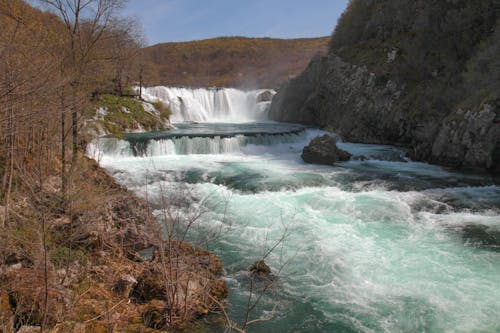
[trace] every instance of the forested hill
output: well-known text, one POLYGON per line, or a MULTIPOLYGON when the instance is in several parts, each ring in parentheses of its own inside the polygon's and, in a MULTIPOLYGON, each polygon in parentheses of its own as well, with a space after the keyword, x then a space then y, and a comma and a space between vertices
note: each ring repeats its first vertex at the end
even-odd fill
POLYGON ((273 119, 307 123, 337 131, 348 140, 369 143, 386 143, 407 146, 413 158, 454 166, 500 170, 500 21, 500 0, 471 1, 467 0, 440 1, 426 0, 382 0, 376 1, 352 0, 339 21, 330 41, 328 56, 315 58, 303 74, 290 82, 275 98, 271 112, 273 119))
POLYGON ((329 37, 300 39, 246 38, 242 37, 222 37, 212 39, 175 43, 164 43, 145 48, 145 58, 153 70, 148 78, 148 83, 175 86, 221 86, 274 88, 285 82, 289 77, 294 76, 303 71, 310 60, 316 53, 326 51, 329 37))

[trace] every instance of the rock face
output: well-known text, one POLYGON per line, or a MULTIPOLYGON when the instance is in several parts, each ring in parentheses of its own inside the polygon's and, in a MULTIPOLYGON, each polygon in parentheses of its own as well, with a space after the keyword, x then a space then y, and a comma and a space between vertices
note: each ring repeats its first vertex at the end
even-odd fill
POLYGON ((389 80, 385 80, 368 71, 366 67, 361 67, 347 63, 334 54, 323 57, 315 57, 303 74, 287 83, 274 97, 270 112, 270 118, 274 120, 301 123, 329 129, 349 141, 364 143, 396 144, 410 147, 410 155, 413 159, 424 160, 449 166, 499 170, 500 166, 500 100, 481 104, 474 109, 458 109, 448 115, 440 112, 414 113, 400 107, 402 97, 407 91, 406 85, 389 80))
POLYGON ((263 102, 268 102, 272 101, 273 97, 273 92, 269 90, 268 90, 261 92, 257 97, 257 101, 258 103, 263 102))
POLYGON ((329 127, 341 136, 353 141, 364 142, 383 142, 387 140, 383 137, 388 135, 387 130, 395 136, 399 136, 399 129, 394 129, 394 122, 398 120, 398 115, 391 115, 390 111, 394 103, 400 96, 405 86, 398 86, 392 81, 381 82, 376 76, 365 68, 356 66, 345 62, 334 54, 328 56, 314 58, 304 73, 291 81, 274 97, 270 112, 270 117, 275 120, 303 123, 323 127, 329 127))
POLYGON ((345 161, 350 159, 351 154, 340 149, 336 145, 336 140, 332 137, 328 135, 323 135, 315 138, 304 148, 301 156, 303 160, 307 163, 331 165, 339 161, 345 161))
POLYGON ((273 98, 270 113, 271 120, 301 123, 320 127, 337 133, 343 138, 351 142, 389 144, 407 147, 410 158, 456 167, 500 171, 500 76, 498 70, 500 62, 496 55, 500 50, 500 14, 488 11, 495 1, 471 2, 460 0, 450 2, 382 0, 384 7, 373 1, 353 0, 344 18, 340 20, 332 39, 328 55, 314 57, 304 72, 284 85, 273 98), (481 28, 466 36, 459 32, 461 28, 481 17, 481 28), (455 17, 456 21, 443 23, 438 17, 455 17), (456 17, 457 12, 468 12, 467 16, 456 17), (395 13, 404 17, 390 19, 395 13), (405 10, 406 5, 419 10, 405 10), (437 42, 448 39, 450 43, 437 42), (460 45, 460 51, 452 45, 460 45), (480 13, 492 13, 485 16, 480 13))
POLYGON ((458 166, 463 165, 475 165, 480 161, 486 168, 499 170, 500 150, 500 145, 499 141, 500 133, 500 105, 482 104, 479 110, 467 110, 459 109, 445 118, 432 147, 432 156, 435 161, 458 166))

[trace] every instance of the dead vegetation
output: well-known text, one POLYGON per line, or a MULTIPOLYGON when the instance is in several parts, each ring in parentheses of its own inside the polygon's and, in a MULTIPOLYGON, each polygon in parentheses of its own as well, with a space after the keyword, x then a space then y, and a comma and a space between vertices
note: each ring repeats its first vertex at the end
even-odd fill
POLYGON ((12 207, 12 217, 0 234, 2 240, 0 275, 1 322, 4 332, 12 332, 24 326, 35 326, 47 331, 60 332, 87 331, 118 332, 124 331, 141 332, 148 328, 159 330, 171 328, 184 328, 195 319, 216 309, 227 293, 225 283, 217 278, 222 272, 221 261, 208 251, 195 248, 189 244, 172 240, 168 242, 161 237, 160 227, 151 213, 147 203, 119 186, 92 161, 81 156, 80 161, 81 177, 75 178, 74 183, 78 190, 78 199, 73 201, 71 214, 54 209, 59 203, 59 198, 55 194, 61 190, 56 177, 48 177, 47 185, 35 193, 33 197, 16 198, 12 207), (141 257, 140 250, 150 250, 153 255, 149 258, 141 257), (44 207, 29 207, 32 201, 40 201, 44 207), (31 214, 41 214, 46 223, 34 218, 31 214))
POLYGON ((123 1, 117 0, 60 1, 52 0, 33 2, 43 9, 36 9, 21 0, 0 0, 0 153, 0 332, 144 332, 182 327, 198 316, 209 312, 217 306, 210 297, 220 300, 226 295, 225 285, 217 277, 220 272, 220 263, 213 255, 180 242, 164 244, 160 228, 147 203, 118 185, 93 161, 83 156, 85 141, 83 135, 86 116, 96 113, 91 99, 104 90, 119 94, 134 79, 141 80, 141 65, 133 56, 141 43, 132 38, 132 31, 115 15, 123 1), (139 288, 151 282, 157 283, 155 294, 139 288), (146 260, 141 256, 140 250, 150 249, 154 255, 146 260), (176 299, 173 303, 163 290, 175 291, 176 299), (165 257, 176 265, 165 269, 165 257))

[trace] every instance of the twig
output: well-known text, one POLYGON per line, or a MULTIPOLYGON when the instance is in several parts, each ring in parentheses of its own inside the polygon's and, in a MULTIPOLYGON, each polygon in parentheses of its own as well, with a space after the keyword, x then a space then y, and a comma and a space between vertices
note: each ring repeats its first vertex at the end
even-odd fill
POLYGON ((116 304, 111 308, 107 311, 91 319, 85 321, 85 323, 91 322, 96 320, 102 317, 103 316, 108 314, 113 311, 113 310, 124 302, 128 300, 128 303, 130 303, 130 300, 128 299, 124 299, 122 300, 116 304))

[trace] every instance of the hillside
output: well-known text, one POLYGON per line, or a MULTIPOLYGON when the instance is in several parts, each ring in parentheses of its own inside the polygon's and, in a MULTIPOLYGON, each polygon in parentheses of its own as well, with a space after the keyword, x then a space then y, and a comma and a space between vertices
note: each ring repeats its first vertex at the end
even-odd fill
POLYGON ((326 52, 329 37, 302 39, 282 39, 231 37, 222 37, 213 39, 185 42, 160 44, 145 48, 145 58, 152 69, 148 78, 148 85, 187 86, 225 86, 274 88, 285 82, 289 77, 297 75, 304 69, 311 58, 318 52, 326 52))
POLYGON ((393 0, 371 1, 353 0, 339 21, 330 42, 328 55, 315 58, 301 75, 287 84, 276 96, 271 112, 273 119, 307 123, 333 130, 348 140, 357 142, 394 144, 407 147, 412 158, 451 166, 498 170, 500 166, 500 80, 500 64, 498 58, 500 47, 500 0, 489 0, 474 2, 462 0, 452 1, 397 1, 393 0))
POLYGON ((140 48, 132 30, 120 16, 118 2, 113 0, 63 1, 48 1, 40 9, 29 5, 41 3, 18 0, 0 0, 0 149, 0 332, 147 332, 168 329, 184 328, 197 318, 219 308, 226 291, 224 282, 216 277, 222 273, 220 261, 208 252, 176 240, 171 235, 166 240, 161 226, 152 213, 148 203, 119 185, 94 161, 85 156, 86 144, 100 134, 120 135, 127 131, 163 129, 168 125, 169 109, 161 103, 146 103, 130 97, 129 84, 137 80, 140 71, 138 57, 140 48), (153 251, 151 255, 141 256, 142 250, 153 251))

